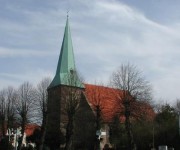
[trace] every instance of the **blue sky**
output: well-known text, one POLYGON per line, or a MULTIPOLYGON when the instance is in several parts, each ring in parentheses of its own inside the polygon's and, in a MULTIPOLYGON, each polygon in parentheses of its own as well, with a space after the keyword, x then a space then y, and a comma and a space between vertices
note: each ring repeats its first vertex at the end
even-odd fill
POLYGON ((25 81, 31 82, 35 85, 43 78, 47 76, 53 77, 55 72, 62 41, 67 11, 69 9, 71 31, 76 62, 76 66, 87 83, 94 83, 95 81, 100 81, 107 83, 113 71, 123 63, 130 63, 136 65, 138 69, 142 71, 146 79, 149 80, 153 87, 154 99, 157 101, 162 100, 165 102, 175 102, 180 96, 179 92, 180 86, 180 4, 180 0, 147 0, 77 0, 16 0, 0 0, 0 67, 0 90, 10 85, 17 87, 25 81))

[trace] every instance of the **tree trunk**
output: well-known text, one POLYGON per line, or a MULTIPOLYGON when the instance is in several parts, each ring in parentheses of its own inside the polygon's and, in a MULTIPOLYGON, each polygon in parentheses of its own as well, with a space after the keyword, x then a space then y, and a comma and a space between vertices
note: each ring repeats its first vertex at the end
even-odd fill
POLYGON ((43 150, 45 137, 46 131, 46 120, 47 116, 45 115, 42 122, 41 133, 40 145, 39 150, 43 150))
POLYGON ((18 140, 18 150, 21 150, 22 146, 23 148, 22 141, 23 143, 23 138, 25 130, 25 121, 22 121, 21 128, 21 133, 22 137, 21 135, 19 142, 18 140))
POLYGON ((6 134, 5 127, 5 116, 4 118, 3 116, 1 125, 2 129, 2 134, 4 138, 6 134))
POLYGON ((71 117, 73 116, 69 117, 69 121, 68 122, 66 132, 66 143, 65 150, 73 150, 73 138, 72 140, 73 132, 73 117, 71 117))
POLYGON ((134 142, 133 137, 131 126, 131 124, 129 118, 130 117, 126 117, 126 119, 125 123, 126 129, 128 140, 128 149, 131 150, 135 150, 135 146, 134 142))
POLYGON ((128 139, 128 150, 136 150, 134 141, 132 131, 130 120, 130 102, 127 100, 126 100, 124 105, 125 107, 125 123, 126 131, 128 139))
MULTIPOLYGON (((100 131, 100 114, 101 112, 100 107, 98 104, 96 107, 96 132, 99 131, 100 131)), ((96 150, 99 150, 100 148, 100 139, 98 139, 98 135, 96 135, 96 150)))

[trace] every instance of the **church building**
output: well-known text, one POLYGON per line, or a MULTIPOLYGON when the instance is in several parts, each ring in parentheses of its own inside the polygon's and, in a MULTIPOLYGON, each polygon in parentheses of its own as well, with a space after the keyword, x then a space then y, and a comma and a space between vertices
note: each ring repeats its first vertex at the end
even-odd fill
MULTIPOLYGON (((123 106, 117 98, 116 95, 119 94, 120 90, 102 86, 83 83, 81 79, 78 75, 75 64, 75 60, 73 51, 73 47, 68 16, 67 18, 63 40, 60 53, 55 76, 54 77, 48 88, 48 108, 47 126, 46 133, 45 142, 51 149, 55 149, 59 147, 59 144, 62 148, 68 145, 64 143, 66 142, 71 147, 75 149, 84 149, 93 150, 96 144, 97 140, 97 130, 103 127, 101 125, 110 123, 113 119, 119 112, 119 110, 123 110, 123 106)), ((136 104, 139 108, 137 115, 137 117, 140 112, 140 116, 153 114, 152 108, 148 105, 143 105, 143 109, 141 109, 141 104, 137 102, 136 104)), ((104 144, 109 143, 108 138, 108 126, 103 126, 104 133, 104 138, 102 135, 101 143, 103 143, 102 148, 104 144)), ((119 119, 123 122, 124 116, 119 119)))
POLYGON ((63 147, 67 141, 69 146, 73 147, 76 149, 86 148, 92 149, 91 145, 94 145, 94 141, 96 137, 95 122, 95 116, 86 98, 85 93, 85 87, 78 75, 75 64, 73 49, 68 17, 67 18, 64 35, 57 67, 56 73, 54 78, 50 84, 48 88, 48 116, 47 120, 46 143, 51 147, 57 147, 60 145, 63 147))

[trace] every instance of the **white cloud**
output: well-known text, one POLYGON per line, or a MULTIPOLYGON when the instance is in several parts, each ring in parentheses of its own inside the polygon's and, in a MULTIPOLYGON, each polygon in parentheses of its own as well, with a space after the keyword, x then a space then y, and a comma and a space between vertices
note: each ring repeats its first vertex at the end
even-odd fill
MULTIPOLYGON (((172 76, 172 72, 179 71, 171 66, 179 66, 178 59, 174 57, 179 54, 179 50, 180 46, 178 43, 180 36, 178 35, 179 29, 173 27, 173 25, 166 26, 152 21, 145 17, 141 12, 134 10, 127 6, 119 3, 104 2, 100 1, 92 11, 96 12, 97 9, 97 13, 93 19, 98 16, 98 21, 92 25, 97 29, 95 31, 89 27, 90 36, 86 39, 81 39, 80 45, 83 45, 81 53, 84 57, 89 56, 88 61, 92 61, 92 64, 94 64, 94 59, 97 60, 98 67, 94 66, 95 72, 91 73, 90 74, 89 78, 102 79, 107 79, 111 72, 119 65, 123 62, 131 62, 137 65, 140 69, 144 71, 147 76, 151 81, 157 91, 155 97, 165 97, 169 100, 174 100, 179 94, 178 90, 180 81, 177 76, 172 76), (92 32, 96 32, 95 36, 91 36, 92 32), (174 88, 173 92, 163 92, 166 91, 170 91, 174 88), (167 83, 170 86, 162 86, 167 83), (84 45, 81 43, 85 43, 84 45), (174 81, 176 81, 176 85, 174 81), (94 44, 87 44, 92 43, 94 44)), ((86 72, 87 67, 85 67, 83 72, 86 72)), ((87 64, 92 65, 88 62, 87 64)))
POLYGON ((178 67, 180 64, 179 60, 180 50, 180 34, 179 36, 180 29, 179 22, 166 25, 155 22, 145 16, 143 12, 115 0, 104 0, 100 1, 92 0, 80 0, 74 1, 72 0, 68 2, 53 1, 50 8, 45 11, 40 10, 36 11, 32 9, 26 9, 27 6, 20 10, 16 8, 11 8, 11 11, 22 13, 25 20, 18 21, 6 20, 1 20, 4 23, 0 25, 0 29, 6 38, 0 48, 0 57, 6 58, 17 57, 32 57, 32 59, 38 59, 38 57, 44 57, 44 61, 48 56, 52 56, 52 65, 49 64, 45 61, 39 62, 39 66, 34 66, 31 76, 27 75, 28 78, 34 80, 37 76, 36 74, 43 63, 47 65, 47 70, 55 70, 61 44, 65 23, 65 17, 67 8, 70 8, 70 21, 72 37, 74 46, 74 50, 76 58, 77 66, 86 80, 92 82, 95 80, 101 80, 107 82, 111 73, 122 63, 129 62, 134 64, 143 71, 145 75, 153 84, 156 98, 165 97, 170 100, 174 100, 179 94, 178 90, 180 87, 180 81, 178 72, 180 71, 178 67), (165 91, 172 91, 170 92, 163 92, 165 91))
POLYGON ((14 74, 10 73, 0 73, 0 89, 2 89, 8 86, 13 86, 17 88, 18 86, 24 82, 28 81, 34 85, 35 87, 43 78, 48 77, 52 78, 53 76, 52 72, 51 72, 47 70, 38 69, 38 70, 35 71, 35 72, 32 70, 22 73, 21 72, 19 73, 14 74))
POLYGON ((33 56, 38 57, 47 57, 53 55, 55 55, 54 51, 53 53, 49 51, 38 50, 34 50, 22 49, 12 48, 0 47, 0 58, 4 58, 15 57, 35 57, 33 56))

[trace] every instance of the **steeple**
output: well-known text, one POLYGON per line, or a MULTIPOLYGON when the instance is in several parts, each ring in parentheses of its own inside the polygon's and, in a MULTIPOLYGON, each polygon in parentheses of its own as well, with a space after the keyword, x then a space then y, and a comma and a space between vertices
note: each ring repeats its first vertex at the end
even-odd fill
POLYGON ((61 48, 61 50, 57 66, 57 68, 55 76, 49 87, 50 88, 60 85, 74 86, 75 87, 84 88, 84 86, 78 77, 76 70, 74 57, 72 41, 71 36, 69 24, 69 19, 67 14, 67 16, 66 24, 65 28, 63 40, 61 48))

